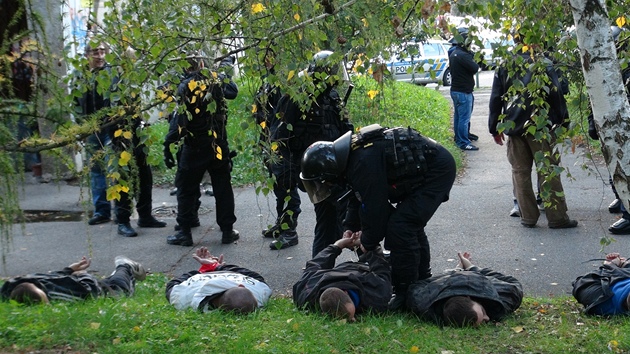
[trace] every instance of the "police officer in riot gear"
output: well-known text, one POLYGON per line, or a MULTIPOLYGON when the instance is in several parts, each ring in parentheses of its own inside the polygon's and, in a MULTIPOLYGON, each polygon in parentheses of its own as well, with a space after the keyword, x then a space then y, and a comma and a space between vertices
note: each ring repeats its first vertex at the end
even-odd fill
MULTIPOLYGON (((274 190, 277 201, 277 218, 276 226, 263 232, 264 236, 276 238, 269 246, 273 251, 298 244, 298 235, 296 231, 298 217, 301 211, 301 200, 298 192, 300 161, 305 149, 312 143, 318 141, 333 141, 348 131, 352 131, 352 126, 343 112, 343 103, 336 88, 340 80, 347 77, 344 65, 339 65, 332 51, 322 51, 315 54, 307 70, 307 83, 312 82, 315 86, 310 99, 310 106, 306 109, 286 94, 279 101, 274 115, 277 121, 271 130, 271 140, 278 143, 277 157, 270 168, 276 179, 274 190)), ((342 236, 343 232, 341 223, 346 206, 339 204, 335 198, 315 205, 316 225, 314 232, 313 256, 342 236)), ((335 190, 339 195, 343 194, 343 188, 338 186, 335 190)))
MULTIPOLYGON (((238 93, 238 88, 227 74, 215 74, 204 68, 204 63, 198 52, 188 56, 190 67, 187 77, 178 86, 177 94, 185 108, 185 112, 178 112, 177 116, 180 135, 177 140, 184 138, 178 158, 175 185, 177 189, 178 212, 177 216, 178 230, 176 234, 167 237, 167 243, 173 245, 192 246, 191 227, 196 226, 199 194, 199 186, 206 170, 210 176, 216 203, 216 219, 222 233, 222 243, 229 244, 239 239, 239 232, 233 229, 233 225, 236 221, 233 189, 231 185, 231 171, 232 165, 226 130, 227 118, 227 106, 225 99, 234 99, 238 93)), ((171 138, 165 141, 164 157, 172 167, 174 161, 170 148, 171 138)), ((233 65, 233 58, 229 57, 218 66, 220 67, 233 65)))
POLYGON ((404 306, 407 287, 414 281, 431 277, 429 244, 424 228, 439 206, 447 200, 456 175, 456 164, 450 152, 433 140, 423 136, 413 129, 400 127, 388 129, 375 124, 363 128, 356 134, 347 133, 333 142, 316 142, 307 148, 302 159, 300 177, 312 202, 317 204, 330 198, 334 187, 342 180, 352 188, 343 225, 347 233, 361 232, 361 246, 364 251, 375 250, 383 239, 385 248, 391 251, 392 281, 395 296, 390 305, 390 309, 397 310, 404 306))

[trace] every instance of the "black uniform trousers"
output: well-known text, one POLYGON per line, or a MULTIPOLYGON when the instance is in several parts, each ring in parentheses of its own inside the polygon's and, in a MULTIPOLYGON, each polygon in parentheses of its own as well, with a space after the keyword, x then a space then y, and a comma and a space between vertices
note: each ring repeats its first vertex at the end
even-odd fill
POLYGON ((298 217, 301 212, 301 200, 298 188, 300 168, 302 154, 294 153, 285 148, 281 148, 277 156, 277 160, 270 164, 269 168, 271 172, 275 177, 274 192, 276 199, 277 224, 280 225, 287 222, 289 229, 296 229, 298 222, 298 217))
POLYGON ((424 182, 407 197, 396 205, 395 209, 391 209, 385 240, 385 248, 391 251, 392 281, 395 292, 406 291, 406 287, 415 280, 427 278, 431 276, 429 243, 424 228, 441 204, 447 200, 456 176, 456 166, 452 155, 443 146, 437 146, 438 151, 436 155, 430 158, 429 169, 426 173, 424 182))
POLYGON ((343 223, 348 204, 347 199, 338 203, 338 199, 344 195, 346 190, 340 187, 336 187, 332 189, 331 196, 321 202, 314 205, 316 217, 316 223, 312 251, 313 259, 321 251, 341 238, 344 232, 343 223))
POLYGON ((183 232, 189 233, 192 224, 198 216, 197 214, 199 198, 199 186, 206 170, 210 176, 215 199, 216 221, 222 232, 229 232, 236 221, 234 195, 231 183, 231 164, 228 143, 224 140, 201 135, 195 138, 187 137, 183 145, 174 184, 177 188, 178 214, 176 219, 183 232), (221 147, 221 153, 218 152, 217 147, 221 147))

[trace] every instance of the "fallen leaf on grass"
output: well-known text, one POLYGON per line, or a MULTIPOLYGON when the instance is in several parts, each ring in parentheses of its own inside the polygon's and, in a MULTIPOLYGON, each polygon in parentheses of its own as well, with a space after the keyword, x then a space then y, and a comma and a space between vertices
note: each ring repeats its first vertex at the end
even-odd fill
POLYGON ((99 329, 100 327, 100 323, 92 322, 91 324, 90 322, 90 327, 93 329, 99 329))
POLYGON ((516 327, 512 327, 512 330, 516 333, 520 333, 524 331, 524 328, 522 326, 518 326, 516 327))

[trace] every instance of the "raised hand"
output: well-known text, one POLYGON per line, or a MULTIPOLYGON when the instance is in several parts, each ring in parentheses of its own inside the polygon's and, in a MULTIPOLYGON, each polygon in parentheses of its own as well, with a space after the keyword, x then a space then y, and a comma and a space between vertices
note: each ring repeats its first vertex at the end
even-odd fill
POLYGON ((459 260, 459 267, 463 269, 467 270, 473 266, 472 262, 471 261, 471 255, 468 251, 463 253, 459 252, 457 253, 459 260))
POLYGON ((222 254, 218 257, 213 256, 206 247, 201 247, 196 250, 194 255, 192 257, 196 260, 201 264, 216 264, 220 265, 224 264, 224 258, 223 254, 222 254))
POLYGON ((91 263, 91 259, 90 259, 85 256, 83 256, 79 261, 74 263, 68 266, 74 271, 79 271, 87 269, 90 265, 91 263))

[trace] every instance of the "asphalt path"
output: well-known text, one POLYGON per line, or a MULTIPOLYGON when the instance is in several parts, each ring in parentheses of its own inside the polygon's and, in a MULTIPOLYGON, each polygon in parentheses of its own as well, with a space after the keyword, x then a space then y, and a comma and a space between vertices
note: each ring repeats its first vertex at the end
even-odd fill
MULTIPOLYGON (((579 221, 578 228, 554 230, 547 228, 544 212, 535 228, 523 228, 518 219, 508 215, 512 205, 512 182, 505 147, 497 146, 487 132, 487 111, 492 75, 491 71, 479 74, 479 87, 475 92, 475 106, 471 123, 473 132, 481 137, 476 144, 481 150, 466 153, 465 166, 460 170, 449 200, 441 206, 426 228, 431 247, 433 274, 456 266, 456 251, 471 251, 474 265, 491 268, 517 277, 523 284, 526 295, 541 297, 570 295, 572 281, 579 275, 597 267, 600 262, 587 260, 603 257, 603 252, 626 250, 628 236, 619 236, 616 242, 602 250, 600 239, 608 234, 607 229, 619 216, 607 213, 607 205, 612 199, 612 193, 606 183, 609 175, 601 161, 595 163, 585 158, 585 150, 582 146, 569 145, 564 150, 563 163, 572 177, 562 176, 570 215, 579 221)), ((167 246, 165 237, 173 232, 175 199, 167 189, 155 188, 153 194, 155 213, 169 224, 165 229, 138 229, 139 237, 125 238, 117 235, 114 223, 90 226, 84 221, 60 221, 38 222, 14 225, 11 240, 2 239, 3 259, 0 275, 4 277, 60 269, 85 255, 92 257, 91 271, 105 276, 113 270, 113 260, 116 255, 123 254, 142 263, 152 272, 175 276, 198 267, 191 254, 195 247, 206 246, 215 254, 224 254, 226 261, 248 267, 261 273, 277 295, 290 295, 291 286, 299 277, 306 261, 310 258, 315 218, 313 208, 305 194, 298 229, 299 245, 283 250, 269 250, 269 239, 261 238, 261 230, 275 219, 273 198, 256 193, 254 187, 235 188, 236 215, 238 219, 234 227, 241 232, 241 239, 236 244, 224 245, 220 244, 220 232, 215 222, 214 199, 209 196, 202 196, 201 226, 193 231, 194 247, 167 246)), ((39 184, 28 177, 19 191, 21 208, 29 210, 58 210, 79 212, 89 210, 88 189, 63 182, 39 184)), ((345 250, 339 260, 351 260, 352 254, 345 250)), ((450 103, 448 88, 437 88, 443 93, 450 103)))

